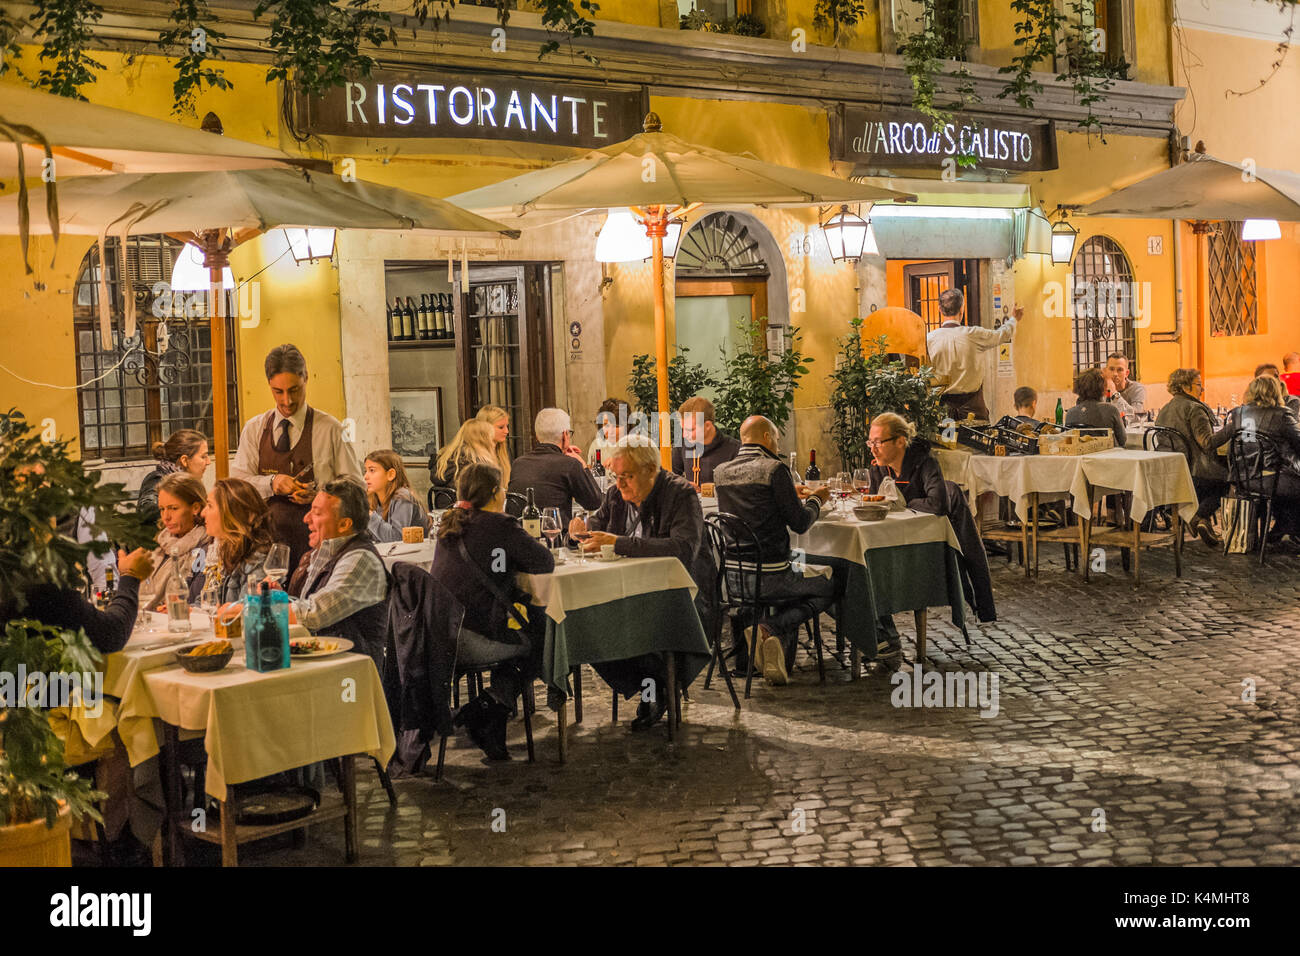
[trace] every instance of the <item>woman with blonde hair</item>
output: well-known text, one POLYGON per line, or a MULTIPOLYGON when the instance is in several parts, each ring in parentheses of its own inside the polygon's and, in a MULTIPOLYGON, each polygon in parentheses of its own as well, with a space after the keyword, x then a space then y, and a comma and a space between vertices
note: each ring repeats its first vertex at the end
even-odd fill
MULTIPOLYGON (((1248 453, 1252 442, 1258 447, 1256 435, 1269 441, 1262 465, 1265 472, 1276 471, 1278 475, 1273 510, 1276 521, 1270 539, 1275 540, 1283 534, 1300 535, 1300 425, 1286 406, 1286 388, 1278 378, 1265 374, 1252 380, 1246 390, 1244 404, 1229 412, 1224 425, 1212 438, 1210 447, 1218 449, 1240 433, 1248 453)), ((1243 476, 1238 473, 1243 463, 1234 460, 1229 450, 1229 482, 1238 482, 1243 476)))
POLYGON ((364 480, 370 507, 368 530, 377 541, 392 542, 402 540, 402 530, 407 527, 427 528, 427 513, 412 491, 400 456, 391 449, 372 451, 364 460, 364 480))
POLYGON ((494 405, 485 405, 478 410, 476 418, 489 424, 493 429, 494 462, 501 471, 505 485, 509 485, 511 473, 511 464, 507 441, 509 435, 510 421, 507 409, 494 405))
POLYGON ((204 523, 199 520, 207 501, 207 491, 200 480, 185 472, 167 474, 157 486, 161 528, 157 538, 158 547, 154 554, 154 572, 139 585, 140 607, 162 610, 166 589, 170 586, 179 586, 189 594, 192 580, 205 566, 204 554, 210 542, 204 523))
POLYGON ((208 496, 203 515, 206 528, 213 541, 209 549, 205 569, 206 585, 218 587, 220 604, 242 600, 248 594, 256 594, 265 575, 263 569, 270 546, 274 543, 270 521, 270 513, 265 501, 252 484, 236 477, 217 481, 208 496))
POLYGON ((439 453, 431 465, 431 476, 435 484, 455 488, 461 471, 470 464, 479 463, 497 465, 497 454, 492 425, 476 417, 464 422, 453 438, 439 453))

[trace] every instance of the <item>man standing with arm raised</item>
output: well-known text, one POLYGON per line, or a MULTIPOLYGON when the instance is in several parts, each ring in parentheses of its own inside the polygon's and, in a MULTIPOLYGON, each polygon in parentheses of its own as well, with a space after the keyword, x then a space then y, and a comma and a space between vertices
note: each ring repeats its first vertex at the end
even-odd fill
POLYGON ((297 347, 288 343, 271 349, 265 360, 265 372, 276 408, 249 419, 241 433, 230 475, 249 481, 268 502, 274 539, 290 545, 290 568, 294 568, 309 548, 305 519, 318 489, 339 476, 362 480, 362 473, 352 448, 343 440, 341 423, 331 415, 308 406, 306 392, 308 374, 305 359, 297 347))
POLYGON ((947 381, 941 399, 953 419, 960 420, 972 412, 978 420, 988 420, 990 414, 982 394, 985 370, 984 353, 1002 343, 1011 341, 1017 321, 1023 316, 1023 307, 1017 307, 1012 317, 996 330, 964 325, 961 318, 964 307, 964 295, 960 290, 950 289, 939 295, 939 309, 945 321, 927 335, 927 348, 931 365, 940 381, 947 381))

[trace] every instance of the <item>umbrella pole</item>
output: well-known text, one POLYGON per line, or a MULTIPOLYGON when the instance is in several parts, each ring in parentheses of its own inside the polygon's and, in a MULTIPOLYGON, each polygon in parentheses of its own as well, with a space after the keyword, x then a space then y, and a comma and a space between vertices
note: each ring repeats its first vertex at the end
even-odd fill
POLYGON ((667 222, 666 207, 651 207, 645 226, 652 243, 653 272, 652 276, 654 297, 659 440, 662 467, 671 469, 671 440, 668 375, 668 352, 664 282, 664 239, 667 234, 667 222))
POLYGON ((1200 372, 1203 382, 1206 378, 1207 326, 1208 326, 1206 305, 1207 291, 1205 254, 1206 250, 1206 236, 1211 228, 1210 222, 1199 220, 1192 223, 1193 232, 1196 238, 1196 276, 1197 298, 1196 366, 1200 372))
POLYGON ((223 247, 220 232, 215 230, 205 234, 203 244, 206 264, 210 275, 208 306, 209 314, 213 421, 212 454, 218 479, 227 478, 229 471, 229 453, 226 348, 226 333, 223 288, 223 272, 228 262, 228 253, 223 247))

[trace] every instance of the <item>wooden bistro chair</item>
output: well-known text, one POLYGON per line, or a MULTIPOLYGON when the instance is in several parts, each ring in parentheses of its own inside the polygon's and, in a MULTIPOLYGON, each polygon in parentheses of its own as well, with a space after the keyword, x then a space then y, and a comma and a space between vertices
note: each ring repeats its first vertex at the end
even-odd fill
MULTIPOLYGON (((1251 434, 1250 440, 1239 431, 1231 440, 1228 454, 1229 478, 1235 497, 1253 502, 1254 518, 1258 523, 1259 551, 1259 564, 1264 565, 1269 530, 1273 512, 1273 500, 1276 494, 1280 473, 1275 463, 1280 460, 1276 443, 1267 436, 1256 433, 1251 434)), ((1234 510, 1232 525, 1224 530, 1224 546, 1226 554, 1231 539, 1237 530, 1237 514, 1234 510)))

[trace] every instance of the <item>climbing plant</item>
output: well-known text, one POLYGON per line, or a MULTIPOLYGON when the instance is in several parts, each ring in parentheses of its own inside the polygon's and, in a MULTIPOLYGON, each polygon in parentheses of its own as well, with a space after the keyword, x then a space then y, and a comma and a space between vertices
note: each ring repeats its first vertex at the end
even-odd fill
POLYGON ((819 30, 826 30, 829 26, 833 44, 838 44, 843 27, 854 28, 867 14, 865 0, 817 0, 814 9, 813 26, 819 30))
POLYGON ((224 71, 209 64, 222 58, 222 52, 217 43, 226 39, 226 35, 213 26, 214 19, 205 0, 177 0, 168 18, 173 27, 160 35, 159 45, 165 52, 178 53, 175 66, 177 76, 173 86, 173 114, 193 115, 195 99, 204 87, 229 90, 233 85, 226 77, 224 71))
POLYGON ((89 0, 37 0, 30 22, 35 36, 41 43, 38 60, 50 66, 41 68, 34 82, 36 87, 52 93, 77 99, 85 99, 80 89, 96 80, 96 71, 104 69, 103 64, 91 57, 85 50, 93 37, 93 25, 104 16, 102 9, 89 0))

